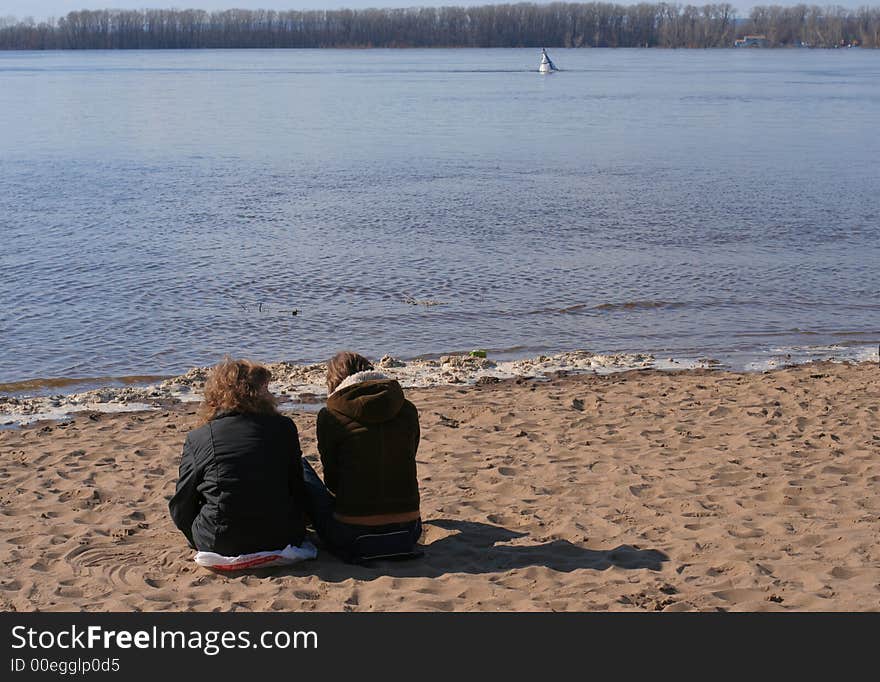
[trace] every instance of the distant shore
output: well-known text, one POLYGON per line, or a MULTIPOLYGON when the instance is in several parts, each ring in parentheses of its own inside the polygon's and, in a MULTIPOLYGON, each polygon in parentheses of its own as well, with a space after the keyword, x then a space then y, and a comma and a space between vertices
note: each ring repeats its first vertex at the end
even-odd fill
MULTIPOLYGON (((347 566, 320 550, 318 559, 291 567, 223 577, 198 567, 167 513, 185 435, 195 424, 195 404, 178 402, 164 409, 127 414, 84 413, 66 422, 46 422, 0 431, 0 470, 5 492, 0 498, 0 553, 7 571, 0 587, 0 609, 7 611, 534 611, 880 611, 876 566, 880 515, 880 375, 875 364, 813 363, 758 374, 702 369, 668 372, 646 369, 615 373, 523 378, 407 389, 419 411, 423 434, 418 459, 426 554, 422 560, 347 566)), ((299 428, 304 454, 317 466, 313 411, 284 408, 299 428)))
POLYGON ((400 9, 322 10, 255 10, 215 11, 166 9, 73 11, 56 21, 0 23, 0 48, 40 49, 327 48, 479 47, 643 47, 691 48, 734 47, 738 39, 758 38, 757 46, 775 47, 788 45, 817 47, 880 46, 880 8, 806 7, 761 6, 742 17, 731 4, 707 4, 701 7, 664 4, 616 5, 608 3, 555 3, 543 6, 518 4, 459 7, 417 7, 400 9))

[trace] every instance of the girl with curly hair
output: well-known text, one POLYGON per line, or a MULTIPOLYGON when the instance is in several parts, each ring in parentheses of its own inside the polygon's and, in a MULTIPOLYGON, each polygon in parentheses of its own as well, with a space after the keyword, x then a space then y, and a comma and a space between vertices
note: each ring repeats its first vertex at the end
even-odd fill
POLYGON ((250 361, 226 358, 210 370, 199 412, 200 426, 189 433, 184 446, 176 491, 169 504, 171 517, 194 549, 230 556, 281 549, 289 545, 299 546, 305 538, 302 455, 296 427, 292 420, 278 413, 275 400, 268 388, 272 373, 264 366, 250 361))

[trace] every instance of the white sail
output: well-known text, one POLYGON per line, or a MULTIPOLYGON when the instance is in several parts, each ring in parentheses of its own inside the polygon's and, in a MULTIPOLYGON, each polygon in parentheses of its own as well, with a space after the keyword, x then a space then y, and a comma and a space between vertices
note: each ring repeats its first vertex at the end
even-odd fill
POLYGON ((538 71, 543 74, 551 73, 558 70, 557 68, 550 59, 546 52, 546 50, 542 48, 541 60, 538 71))

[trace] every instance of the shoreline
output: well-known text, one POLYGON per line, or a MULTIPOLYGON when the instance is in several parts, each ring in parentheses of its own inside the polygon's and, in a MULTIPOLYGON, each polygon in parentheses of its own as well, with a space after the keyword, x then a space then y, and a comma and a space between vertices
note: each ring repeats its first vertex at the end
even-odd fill
MULTIPOLYGON (((880 373, 874 365, 823 362, 760 373, 707 369, 671 372, 656 370, 548 376, 544 379, 437 385, 406 391, 419 410, 423 435, 418 458, 425 558, 410 562, 381 562, 368 566, 346 566, 321 549, 317 559, 290 567, 222 575, 200 568, 167 513, 185 434, 197 424, 193 403, 137 414, 81 414, 69 421, 0 431, 0 472, 7 492, 0 497, 0 553, 8 570, 0 592, 0 608, 7 611, 592 611, 880 611, 876 572, 880 526, 880 412, 880 373)), ((314 413, 283 407, 296 423, 305 457, 317 467, 314 413)))
MULTIPOLYGON (((386 355, 374 363, 376 368, 398 380, 404 388, 421 388, 446 385, 465 385, 519 378, 545 379, 565 374, 605 374, 648 369, 667 371, 714 369, 749 373, 822 362, 859 363, 880 361, 880 349, 872 346, 849 348, 842 346, 813 347, 810 353, 795 357, 791 353, 774 355, 738 368, 709 357, 685 358, 661 358, 649 353, 596 353, 580 350, 508 360, 498 360, 481 356, 485 351, 403 360, 386 355)), ((196 367, 178 376, 150 375, 88 379, 31 380, 0 385, 0 428, 14 428, 38 421, 58 421, 80 412, 138 412, 162 409, 173 403, 185 403, 199 401, 209 367, 196 367), (66 386, 92 386, 85 390, 47 394, 41 389, 66 386), (8 388, 23 388, 17 392, 8 388)), ((278 398, 281 408, 319 403, 327 396, 324 381, 326 363, 299 364, 288 362, 265 363, 274 376, 269 388, 278 398)))

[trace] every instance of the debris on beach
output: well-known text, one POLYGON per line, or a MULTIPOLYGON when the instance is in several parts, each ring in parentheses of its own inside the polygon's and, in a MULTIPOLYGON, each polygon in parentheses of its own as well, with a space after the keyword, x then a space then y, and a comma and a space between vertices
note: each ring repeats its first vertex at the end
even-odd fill
POLYGON ((454 419, 438 413, 438 423, 449 428, 458 428, 460 424, 459 420, 454 419))
POLYGON ((544 375, 554 372, 565 371, 569 372, 586 371, 619 371, 625 369, 635 369, 646 368, 654 366, 655 360, 654 356, 649 354, 594 354, 587 351, 579 350, 548 356, 543 355, 512 362, 514 370, 517 375, 527 376, 544 375))
POLYGON ((376 363, 378 367, 385 368, 394 368, 405 367, 406 363, 399 360, 391 356, 386 354, 376 363))
MULTIPOLYGON (((375 364, 407 388, 457 384, 486 384, 519 377, 542 378, 558 373, 616 371, 650 366, 654 356, 639 354, 598 355, 585 351, 575 351, 549 356, 509 361, 496 361, 487 357, 485 351, 403 361, 386 354, 375 364)), ((201 399, 210 367, 196 367, 179 376, 168 378, 159 383, 143 386, 103 387, 71 394, 33 397, 21 396, 0 396, 0 423, 9 424, 25 423, 45 419, 57 419, 77 411, 134 411, 154 409, 170 402, 193 402, 201 399)), ((326 363, 302 364, 279 362, 266 365, 273 375, 269 390, 282 398, 282 403, 316 403, 326 398, 326 363)))
MULTIPOLYGON (((723 366, 719 361, 708 357, 693 359, 657 358, 647 353, 624 353, 598 354, 583 350, 512 360, 494 360, 482 351, 403 360, 385 354, 375 365, 406 388, 421 388, 442 385, 490 385, 506 380, 543 380, 578 373, 608 374, 639 369, 677 370, 700 369, 717 369, 723 366)), ((170 402, 191 402, 201 400, 210 367, 196 367, 179 376, 169 378, 155 384, 97 388, 75 393, 46 396, 0 395, 0 425, 17 425, 42 420, 58 420, 74 412, 91 411, 103 412, 140 411, 164 407, 170 402)), ((281 399, 282 408, 286 405, 318 404, 326 399, 326 363, 300 364, 288 362, 266 364, 272 374, 270 390, 281 399)))
POLYGON ((473 383, 476 379, 477 373, 484 370, 491 370, 497 367, 496 363, 486 358, 475 357, 470 355, 449 355, 440 357, 438 378, 439 382, 452 384, 473 383))
POLYGON ((451 355, 447 356, 441 356, 440 361, 442 367, 450 367, 468 369, 474 370, 492 368, 496 367, 496 363, 488 358, 469 355, 451 355))

